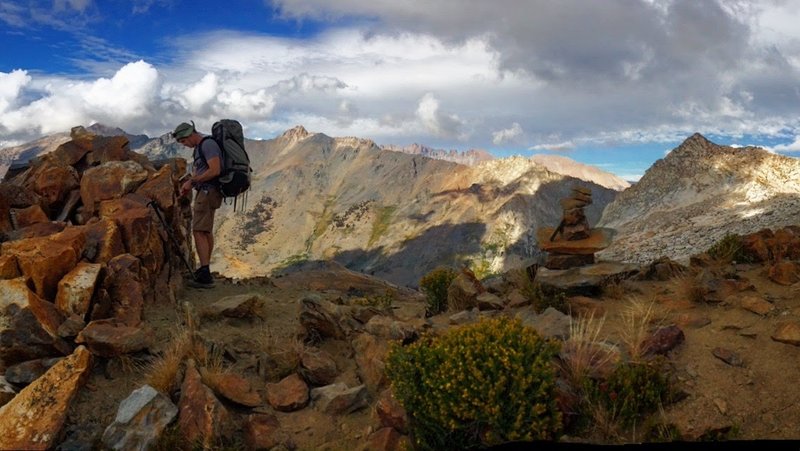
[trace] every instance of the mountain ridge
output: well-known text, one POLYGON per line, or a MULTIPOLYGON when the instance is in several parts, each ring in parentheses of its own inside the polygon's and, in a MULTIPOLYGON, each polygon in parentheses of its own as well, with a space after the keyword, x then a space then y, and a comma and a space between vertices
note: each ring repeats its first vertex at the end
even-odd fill
POLYGON ((605 258, 641 262, 664 256, 684 261, 694 250, 707 248, 727 233, 747 234, 769 227, 780 227, 793 224, 800 213, 800 159, 770 153, 759 147, 734 147, 717 145, 699 134, 694 134, 649 168, 639 182, 622 192, 605 210, 599 225, 616 229, 617 234, 611 246, 599 254, 605 258))

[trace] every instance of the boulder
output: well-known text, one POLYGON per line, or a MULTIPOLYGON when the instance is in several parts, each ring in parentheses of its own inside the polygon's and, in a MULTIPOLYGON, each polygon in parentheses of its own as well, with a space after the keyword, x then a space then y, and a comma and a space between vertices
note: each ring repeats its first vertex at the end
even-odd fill
POLYGON ((47 372, 47 370, 63 359, 63 357, 38 359, 24 362, 9 366, 6 370, 5 375, 6 381, 21 386, 25 386, 33 382, 47 372))
POLYGON ((120 403, 114 420, 105 430, 102 436, 102 442, 108 449, 117 450, 134 450, 145 451, 152 448, 157 442, 167 425, 171 423, 178 413, 178 409, 168 397, 147 384, 134 391, 120 403))
POLYGON ((775 331, 771 336, 772 340, 783 343, 790 344, 796 346, 800 346, 800 324, 793 322, 788 322, 778 326, 775 331))
POLYGON ((55 305, 66 317, 75 314, 82 318, 86 316, 89 311, 96 284, 102 267, 102 264, 80 262, 58 282, 58 289, 55 301, 55 305))
POLYGON ((81 198, 87 215, 91 215, 96 211, 100 202, 106 200, 119 198, 139 187, 148 177, 147 171, 138 163, 131 161, 109 161, 98 166, 87 169, 84 173, 80 183, 81 198))
POLYGON ((32 281, 36 294, 45 299, 54 300, 57 292, 57 285, 63 276, 75 267, 80 258, 84 242, 76 237, 76 242, 62 242, 56 235, 48 237, 31 238, 12 242, 1 243, 0 248, 0 253, 15 255, 21 273, 32 281))
POLYGON ((281 443, 282 436, 280 423, 275 415, 263 413, 254 413, 246 417, 243 425, 244 439, 247 449, 252 450, 272 449, 281 443))
POLYGON ((79 333, 75 340, 76 343, 84 344, 93 354, 108 358, 139 351, 149 348, 152 344, 154 334, 148 325, 130 326, 112 319, 92 321, 79 333))
POLYGON ((307 385, 298 374, 291 374, 277 383, 266 383, 267 397, 270 405, 278 411, 287 412, 291 412, 301 409, 306 406, 309 400, 309 390, 307 385))
POLYGON ((256 293, 247 294, 225 297, 215 302, 201 311, 201 316, 213 317, 217 317, 221 316, 235 318, 250 318, 258 315, 264 303, 263 298, 256 293))
POLYGON ((0 408, 0 449, 53 449, 57 443, 71 402, 83 382, 92 362, 90 351, 81 346, 76 349, 74 353, 52 367, 41 377, 25 388, 8 403, 0 408))
POLYGON ((335 361, 327 352, 320 350, 308 350, 303 353, 298 371, 303 378, 310 384, 319 386, 331 384, 335 380, 339 373, 335 361))
POLYGON ((350 413, 368 406, 368 392, 364 384, 349 389, 345 383, 336 383, 322 387, 315 388, 311 390, 311 399, 315 408, 320 411, 329 415, 342 415, 350 413))
POLYGON ((200 375, 195 366, 194 360, 189 359, 187 363, 187 368, 181 388, 181 395, 179 403, 179 415, 178 424, 182 435, 188 443, 198 443, 205 449, 209 449, 219 437, 223 436, 230 427, 230 415, 225 408, 215 396, 210 388, 203 384, 200 375))
POLYGON ((39 223, 46 223, 51 221, 39 205, 33 205, 28 207, 19 209, 11 209, 10 213, 12 221, 15 225, 15 229, 20 229, 39 223))

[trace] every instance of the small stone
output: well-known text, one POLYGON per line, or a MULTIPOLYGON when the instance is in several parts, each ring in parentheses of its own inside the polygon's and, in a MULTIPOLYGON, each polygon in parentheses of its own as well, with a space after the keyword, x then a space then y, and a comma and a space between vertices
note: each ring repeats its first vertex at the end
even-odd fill
POLYGON ((721 414, 725 415, 727 411, 727 403, 723 400, 719 398, 714 398, 713 402, 720 412, 721 414))
POLYGON ((729 365, 740 367, 744 367, 744 363, 740 356, 734 352, 725 348, 717 347, 712 351, 713 355, 729 365))

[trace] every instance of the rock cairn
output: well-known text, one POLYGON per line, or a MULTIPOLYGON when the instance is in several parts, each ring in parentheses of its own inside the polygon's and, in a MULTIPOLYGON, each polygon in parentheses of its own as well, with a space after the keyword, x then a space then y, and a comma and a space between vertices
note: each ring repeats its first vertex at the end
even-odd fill
POLYGON ((613 230, 601 228, 594 229, 590 227, 584 211, 584 208, 592 203, 591 189, 575 186, 572 190, 572 195, 560 201, 563 212, 562 220, 556 228, 548 227, 540 229, 537 234, 539 246, 547 255, 544 266, 549 269, 565 269, 593 264, 595 262, 594 253, 606 248, 610 244, 613 230))

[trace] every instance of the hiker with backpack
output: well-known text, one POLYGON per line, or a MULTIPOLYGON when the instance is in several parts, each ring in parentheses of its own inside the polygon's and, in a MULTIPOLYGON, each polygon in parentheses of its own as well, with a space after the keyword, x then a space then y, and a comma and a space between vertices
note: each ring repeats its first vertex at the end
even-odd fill
POLYGON ((183 122, 176 127, 172 135, 179 143, 187 147, 193 148, 192 175, 184 181, 180 187, 180 195, 185 197, 192 189, 196 190, 192 207, 193 214, 192 225, 192 231, 200 266, 195 272, 192 279, 188 282, 190 286, 201 288, 214 288, 214 281, 210 273, 209 264, 214 244, 213 229, 215 212, 221 206, 223 198, 217 180, 222 170, 222 152, 218 143, 197 132, 193 122, 190 124, 183 122))

